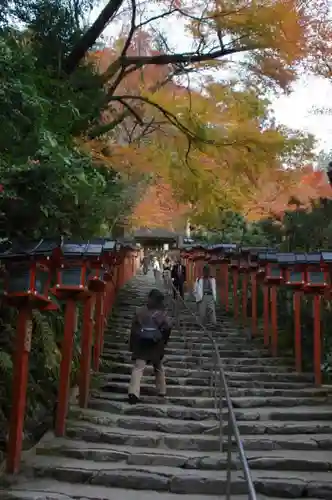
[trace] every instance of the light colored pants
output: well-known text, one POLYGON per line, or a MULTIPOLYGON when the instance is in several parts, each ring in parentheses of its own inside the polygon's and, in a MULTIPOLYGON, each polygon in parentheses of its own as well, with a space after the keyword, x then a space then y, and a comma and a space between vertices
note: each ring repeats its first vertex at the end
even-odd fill
MULTIPOLYGON (((144 360, 137 359, 134 365, 132 370, 131 379, 128 391, 129 394, 133 394, 139 398, 140 393, 140 389, 141 381, 146 365, 146 361, 144 360)), ((158 365, 154 365, 155 381, 157 391, 159 395, 166 395, 166 381, 164 368, 161 361, 158 365)))
POLYGON ((216 318, 215 303, 214 299, 212 295, 204 295, 202 301, 198 303, 198 311, 201 323, 204 325, 207 321, 206 320, 210 323, 214 325, 216 325, 216 318))

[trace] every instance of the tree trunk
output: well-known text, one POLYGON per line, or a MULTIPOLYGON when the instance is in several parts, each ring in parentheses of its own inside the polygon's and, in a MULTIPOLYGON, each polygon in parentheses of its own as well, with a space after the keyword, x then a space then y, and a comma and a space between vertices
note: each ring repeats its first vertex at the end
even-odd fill
POLYGON ((71 74, 75 69, 88 51, 91 48, 102 33, 110 20, 118 10, 122 4, 124 0, 110 0, 95 21, 78 42, 64 62, 64 70, 67 74, 71 74))

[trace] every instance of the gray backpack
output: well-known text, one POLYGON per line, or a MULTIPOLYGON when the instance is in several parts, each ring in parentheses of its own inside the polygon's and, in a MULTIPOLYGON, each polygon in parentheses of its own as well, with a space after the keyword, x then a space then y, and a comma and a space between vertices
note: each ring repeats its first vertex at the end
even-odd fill
POLYGON ((162 333, 155 319, 154 319, 157 314, 156 312, 152 314, 147 314, 142 321, 140 330, 138 332, 138 336, 141 341, 154 344, 159 342, 162 338, 162 333))

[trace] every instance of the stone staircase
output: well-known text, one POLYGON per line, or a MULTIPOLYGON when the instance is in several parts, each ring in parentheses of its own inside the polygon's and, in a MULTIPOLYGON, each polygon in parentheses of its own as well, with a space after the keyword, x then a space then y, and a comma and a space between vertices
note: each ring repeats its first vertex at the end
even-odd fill
MULTIPOLYGON (((117 311, 110 322, 105 341, 103 374, 98 387, 91 394, 89 409, 83 411, 73 405, 68 419, 66 438, 55 438, 47 434, 34 451, 26 455, 21 473, 11 487, 0 493, 0 499, 59 500, 81 499, 102 500, 174 500, 180 498, 198 500, 216 500, 224 497, 226 489, 227 409, 224 405, 224 453, 219 452, 218 414, 210 390, 212 360, 210 342, 194 324, 189 314, 183 311, 183 320, 192 325, 186 340, 180 330, 173 330, 165 360, 168 388, 166 401, 161 401, 155 394, 151 369, 147 370, 142 387, 142 404, 131 406, 127 403, 127 390, 131 368, 130 355, 127 351, 128 330, 135 307, 141 305, 147 292, 154 285, 150 275, 137 277, 122 293, 117 311)), ((332 499, 332 409, 327 389, 314 387, 311 375, 294 373, 291 359, 271 358, 259 341, 250 341, 232 325, 231 320, 219 314, 220 333, 216 333, 242 440, 247 456, 258 498, 291 498, 332 499)), ((247 498, 247 487, 236 450, 233 443, 232 464, 232 498, 239 500, 247 498)))

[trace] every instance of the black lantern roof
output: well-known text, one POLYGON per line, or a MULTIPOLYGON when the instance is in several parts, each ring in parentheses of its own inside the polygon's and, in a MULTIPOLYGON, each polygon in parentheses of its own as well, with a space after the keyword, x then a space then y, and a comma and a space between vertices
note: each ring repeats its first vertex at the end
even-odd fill
POLYGON ((258 260, 262 262, 269 263, 277 263, 278 261, 278 254, 279 253, 270 251, 268 252, 259 252, 258 255, 258 260))
POLYGON ((83 258, 85 255, 87 251, 88 246, 88 242, 79 242, 71 240, 64 240, 62 245, 61 248, 63 256, 67 258, 83 258))
POLYGON ((322 251, 321 253, 321 257, 323 261, 323 262, 327 263, 331 263, 332 265, 332 251, 322 251))
POLYGON ((5 251, 0 254, 0 260, 6 260, 8 259, 13 260, 18 260, 43 256, 48 257, 52 256, 54 251, 61 246, 61 238, 56 239, 41 239, 37 241, 14 241, 10 247, 5 251))
POLYGON ((244 246, 239 249, 243 252, 248 252, 252 255, 254 256, 258 256, 261 253, 275 253, 277 249, 273 249, 268 247, 248 247, 244 246))
POLYGON ((105 240, 104 244, 103 245, 103 252, 112 252, 115 248, 116 242, 111 240, 105 240))
POLYGON ((203 249, 203 250, 207 249, 209 245, 203 242, 201 242, 197 241, 192 244, 192 249, 195 250, 203 249))
POLYGON ((215 250, 226 251, 233 251, 237 250, 238 246, 237 244, 231 244, 220 243, 216 244, 210 245, 211 249, 215 250))
POLYGON ((112 251, 115 247, 115 241, 108 240, 104 238, 97 238, 86 242, 82 242, 71 240, 63 240, 61 248, 62 253, 64 257, 69 258, 81 258, 96 257, 100 257, 103 252, 108 252, 112 251))
POLYGON ((320 264, 321 262, 321 252, 319 251, 315 252, 305 253, 306 259, 306 263, 314 265, 315 264, 320 264))
POLYGON ((115 241, 115 245, 119 246, 120 244, 121 248, 133 250, 138 250, 139 247, 138 246, 135 241, 135 240, 128 238, 120 238, 115 241))
POLYGON ((277 257, 279 265, 281 266, 285 266, 286 267, 290 265, 295 265, 296 261, 296 257, 294 253, 287 252, 289 253, 279 253, 277 257))

